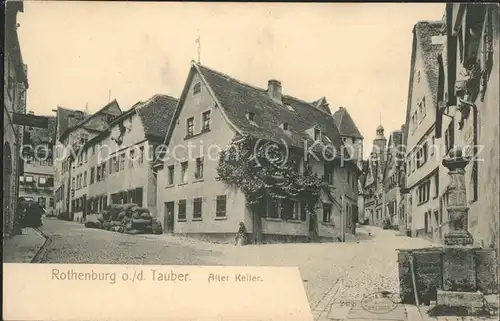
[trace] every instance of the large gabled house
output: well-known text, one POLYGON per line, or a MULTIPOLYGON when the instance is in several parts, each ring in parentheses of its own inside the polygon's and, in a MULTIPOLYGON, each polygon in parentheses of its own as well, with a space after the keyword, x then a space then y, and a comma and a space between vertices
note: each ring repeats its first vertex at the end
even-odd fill
POLYGON ((436 112, 438 80, 438 56, 443 48, 443 21, 420 21, 413 27, 413 43, 411 59, 408 99, 406 114, 406 119, 403 136, 406 145, 405 158, 406 163, 404 185, 402 190, 405 194, 405 210, 406 220, 412 236, 422 236, 427 237, 433 233, 434 227, 442 222, 439 212, 438 191, 440 162, 445 153, 441 145, 441 141, 435 137, 436 112))
POLYGON ((357 221, 357 184, 358 168, 351 160, 341 162, 339 152, 336 158, 325 161, 320 152, 326 147, 340 151, 344 144, 324 98, 311 103, 283 94, 281 82, 274 80, 268 81, 268 88, 264 89, 246 84, 230 76, 193 62, 165 140, 168 151, 163 161, 157 164, 158 182, 157 207, 166 233, 201 235, 215 239, 233 240, 240 223, 244 223, 250 236, 261 235, 264 242, 306 240, 312 237, 334 239, 340 238, 341 208, 344 212, 346 229, 357 221), (303 170, 304 158, 309 159, 313 172, 324 178, 327 188, 322 189, 321 199, 315 212, 310 216, 299 201, 285 197, 279 199, 263 198, 259 213, 249 207, 243 191, 218 179, 219 156, 222 150, 247 137, 262 143, 275 142, 289 151, 288 156, 298 161, 297 171, 303 170), (317 152, 316 157, 309 156, 311 148, 317 152))

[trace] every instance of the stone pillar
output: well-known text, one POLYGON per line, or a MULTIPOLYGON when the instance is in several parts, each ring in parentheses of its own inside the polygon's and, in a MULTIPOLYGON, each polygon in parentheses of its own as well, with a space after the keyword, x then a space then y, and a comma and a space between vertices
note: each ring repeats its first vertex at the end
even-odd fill
POLYGON ((450 182, 448 188, 449 194, 448 198, 447 211, 450 224, 449 232, 445 234, 444 240, 445 246, 461 245, 464 246, 473 244, 473 239, 467 228, 468 224, 468 212, 465 181, 465 168, 470 160, 464 156, 461 147, 456 147, 451 150, 447 156, 443 159, 442 164, 449 170, 450 182))
POLYGON ((450 182, 449 187, 449 195, 447 209, 450 226, 449 232, 445 234, 444 241, 445 245, 443 251, 443 287, 445 291, 455 291, 472 292, 476 290, 476 280, 474 250, 471 245, 473 244, 473 239, 467 228, 468 222, 468 212, 465 182, 465 167, 469 160, 464 156, 461 148, 457 147, 452 149, 443 161, 443 165, 449 169, 450 182))

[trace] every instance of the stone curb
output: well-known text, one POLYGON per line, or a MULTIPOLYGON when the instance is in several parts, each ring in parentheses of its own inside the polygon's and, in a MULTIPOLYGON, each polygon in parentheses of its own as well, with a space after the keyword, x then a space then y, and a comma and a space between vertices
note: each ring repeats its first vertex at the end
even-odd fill
POLYGON ((45 239, 44 243, 43 243, 37 251, 34 256, 31 260, 30 263, 42 263, 50 246, 52 241, 50 237, 48 235, 38 228, 33 228, 34 231, 45 239))

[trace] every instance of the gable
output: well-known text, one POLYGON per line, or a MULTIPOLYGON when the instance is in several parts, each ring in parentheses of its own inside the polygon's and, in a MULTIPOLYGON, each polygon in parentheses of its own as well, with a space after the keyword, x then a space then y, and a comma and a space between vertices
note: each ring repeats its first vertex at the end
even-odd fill
POLYGON ((333 115, 334 120, 341 135, 344 136, 363 139, 363 137, 360 132, 352 118, 345 107, 340 107, 333 115))

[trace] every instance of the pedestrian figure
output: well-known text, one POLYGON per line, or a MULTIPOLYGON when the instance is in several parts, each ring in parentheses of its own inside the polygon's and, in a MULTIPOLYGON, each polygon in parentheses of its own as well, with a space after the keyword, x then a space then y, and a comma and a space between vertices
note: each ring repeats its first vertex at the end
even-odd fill
POLYGON ((246 244, 247 232, 247 230, 243 222, 240 222, 238 232, 235 239, 235 245, 238 246, 242 246, 246 244))

